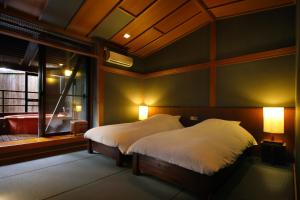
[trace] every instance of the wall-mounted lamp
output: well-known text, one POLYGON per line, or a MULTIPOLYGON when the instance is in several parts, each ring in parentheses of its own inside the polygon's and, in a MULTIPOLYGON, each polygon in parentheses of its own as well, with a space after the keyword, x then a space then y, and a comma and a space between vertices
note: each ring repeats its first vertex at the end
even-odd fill
POLYGON ((146 105, 140 105, 139 108, 139 120, 144 120, 148 118, 148 106, 146 105))
POLYGON ((66 77, 70 77, 72 74, 72 70, 66 69, 65 68, 64 74, 66 77))
POLYGON ((80 115, 80 113, 82 110, 82 106, 80 105, 75 105, 73 110, 74 116, 75 119, 79 119, 80 115))
MULTIPOLYGON (((264 107, 263 110, 263 131, 268 133, 277 134, 283 134, 284 132, 284 108, 282 107, 264 107)), ((274 140, 274 136, 272 136, 272 140, 274 140)))

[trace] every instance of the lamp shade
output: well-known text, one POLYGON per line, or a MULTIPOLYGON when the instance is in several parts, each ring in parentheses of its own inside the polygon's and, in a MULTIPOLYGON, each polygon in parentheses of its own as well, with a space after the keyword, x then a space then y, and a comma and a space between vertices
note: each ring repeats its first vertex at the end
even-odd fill
POLYGON ((139 108, 139 120, 144 120, 148 118, 148 106, 144 105, 140 105, 139 108))
POLYGON ((82 106, 80 105, 76 105, 75 108, 75 112, 81 112, 82 110, 82 106))
POLYGON ((279 134, 283 134, 284 132, 284 108, 282 107, 264 107, 263 110, 263 128, 264 132, 271 133, 279 134))

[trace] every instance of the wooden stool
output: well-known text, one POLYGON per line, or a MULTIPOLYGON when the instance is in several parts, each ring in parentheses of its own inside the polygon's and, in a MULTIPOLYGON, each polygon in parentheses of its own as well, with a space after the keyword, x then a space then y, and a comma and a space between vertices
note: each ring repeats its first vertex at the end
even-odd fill
POLYGON ((73 120, 70 122, 71 126, 71 133, 75 135, 80 135, 84 133, 88 130, 88 122, 85 120, 73 120))

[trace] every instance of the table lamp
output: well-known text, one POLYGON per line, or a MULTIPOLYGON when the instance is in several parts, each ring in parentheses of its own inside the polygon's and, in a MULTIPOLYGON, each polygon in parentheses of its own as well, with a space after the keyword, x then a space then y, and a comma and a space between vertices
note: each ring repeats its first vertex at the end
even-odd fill
POLYGON ((140 105, 139 108, 139 120, 144 120, 148 118, 148 106, 146 105, 140 105))
POLYGON ((284 108, 282 107, 264 107, 263 110, 263 131, 267 133, 271 133, 272 135, 272 141, 274 141, 274 134, 283 134, 284 132, 284 108))

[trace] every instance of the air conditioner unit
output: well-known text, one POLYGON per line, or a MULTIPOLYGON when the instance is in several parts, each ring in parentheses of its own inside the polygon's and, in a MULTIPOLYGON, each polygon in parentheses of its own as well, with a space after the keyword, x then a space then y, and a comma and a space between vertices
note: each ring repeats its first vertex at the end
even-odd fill
POLYGON ((122 66, 127 67, 132 67, 133 65, 133 58, 117 53, 109 50, 106 50, 106 62, 122 66))

